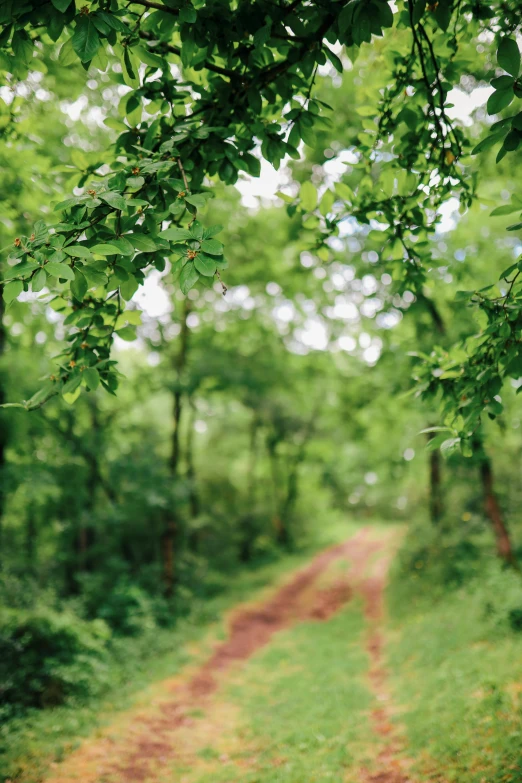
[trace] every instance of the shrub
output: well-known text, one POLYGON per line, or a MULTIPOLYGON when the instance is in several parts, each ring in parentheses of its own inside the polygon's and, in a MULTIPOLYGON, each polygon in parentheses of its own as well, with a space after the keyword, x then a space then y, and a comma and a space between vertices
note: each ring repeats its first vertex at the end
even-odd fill
POLYGON ((103 621, 86 622, 67 612, 58 613, 47 609, 19 610, 3 610, 0 616, 0 702, 4 705, 2 717, 8 717, 21 708, 35 707, 40 708, 61 704, 70 697, 84 697, 98 690, 107 679, 107 642, 111 633, 103 621))
POLYGON ((138 635, 155 627, 154 607, 153 602, 149 595, 139 587, 132 584, 126 580, 121 580, 101 601, 96 610, 96 616, 104 620, 113 629, 116 634, 134 636, 138 635))

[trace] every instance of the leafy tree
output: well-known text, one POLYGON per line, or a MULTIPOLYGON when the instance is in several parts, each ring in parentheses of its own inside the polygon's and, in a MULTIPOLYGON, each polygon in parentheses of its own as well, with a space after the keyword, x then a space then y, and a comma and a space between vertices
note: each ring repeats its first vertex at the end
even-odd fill
MULTIPOLYGON (((26 80, 34 62, 59 49, 59 62, 65 67, 80 61, 87 72, 105 74, 124 88, 116 116, 105 122, 120 133, 107 159, 83 164, 76 184, 84 191, 55 205, 61 221, 50 227, 40 221, 30 235, 17 237, 2 295, 7 305, 29 287, 37 292, 47 283, 57 294, 54 304, 72 330, 58 369, 26 405, 31 410, 59 391, 72 401, 83 386, 115 391, 119 379, 110 352, 114 333, 130 340, 137 325, 125 307, 150 268, 164 269, 167 256, 185 294, 196 284, 210 285, 226 266, 217 226, 204 227, 201 220, 216 178, 233 185, 241 169, 255 176, 259 173, 258 151, 277 168, 286 155, 299 159, 299 143, 315 144, 314 131, 329 124, 328 107, 312 95, 319 69, 329 61, 340 72, 344 66, 341 44, 353 62, 364 43, 374 43, 389 65, 357 140, 358 172, 355 191, 342 184, 322 194, 319 207, 314 185, 304 182, 296 206, 305 213, 307 226, 320 229, 316 245, 319 256, 328 258, 328 239, 348 216, 382 231, 381 253, 401 289, 407 287, 421 295, 431 261, 429 242, 441 204, 456 195, 465 209, 475 195, 467 134, 448 114, 448 92, 463 79, 482 80, 488 71, 487 55, 477 56, 476 41, 486 33, 493 39, 499 69, 494 75, 488 113, 496 115, 522 96, 519 84, 520 56, 515 36, 521 22, 518 3, 405 2, 395 14, 386 0, 351 0, 347 3, 269 3, 264 0, 232 7, 227 3, 125 2, 97 0, 78 9, 74 1, 3 3, 0 65, 10 85, 26 80)), ((517 321, 516 277, 499 312, 496 298, 480 305, 492 313, 491 330, 498 355, 491 383, 496 386, 512 370, 516 353, 509 324, 517 321)), ((499 120, 476 151, 501 143, 499 160, 520 145, 519 113, 499 120)), ((468 441, 484 406, 484 379, 473 398, 474 404, 458 437, 468 441)), ((462 383, 471 390, 477 365, 491 361, 490 349, 482 346, 482 355, 464 371, 462 383)), ((453 409, 462 390, 459 386, 451 396, 453 409)), ((364 78, 374 78, 370 58, 364 78)), ((16 130, 16 117, 10 117, 6 126, 16 130)))

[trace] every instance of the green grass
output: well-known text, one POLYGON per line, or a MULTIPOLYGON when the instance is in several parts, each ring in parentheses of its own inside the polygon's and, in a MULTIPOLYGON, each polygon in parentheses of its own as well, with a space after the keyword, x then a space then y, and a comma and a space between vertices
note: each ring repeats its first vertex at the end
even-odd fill
POLYGON ((232 731, 241 739, 235 743, 230 728, 216 737, 214 743, 201 748, 197 756, 209 762, 202 771, 198 763, 175 768, 171 779, 182 779, 188 783, 231 783, 238 780, 247 783, 295 783, 348 780, 346 775, 368 757, 371 734, 367 713, 372 698, 364 682, 368 664, 361 635, 365 626, 359 601, 353 603, 326 622, 305 622, 277 635, 270 644, 246 663, 220 697, 234 709, 236 717, 232 731))
POLYGON ((78 746, 82 739, 113 720, 118 711, 130 708, 149 685, 176 674, 185 665, 205 657, 213 640, 225 637, 224 613, 239 602, 255 599, 263 589, 277 582, 286 574, 306 562, 316 551, 347 538, 355 532, 357 525, 344 522, 330 524, 319 532, 309 546, 294 554, 288 554, 277 560, 253 569, 244 569, 224 578, 227 583, 224 591, 212 599, 195 603, 190 616, 179 621, 174 629, 158 629, 141 637, 116 640, 107 676, 108 686, 102 695, 94 695, 87 701, 70 703, 61 707, 33 712, 0 726, 0 781, 12 781, 18 783, 36 783, 42 779, 51 763, 62 759, 78 746))
POLYGON ((509 621, 509 608, 522 607, 522 583, 520 575, 502 569, 493 556, 480 551, 461 586, 441 585, 438 578, 431 583, 438 566, 422 571, 427 556, 424 550, 419 573, 412 575, 396 569, 389 593, 394 616, 392 639, 389 649, 389 661, 395 701, 404 710, 399 719, 406 727, 409 742, 408 755, 416 761, 414 769, 420 780, 466 783, 520 783, 522 779, 522 633, 512 630, 509 621))

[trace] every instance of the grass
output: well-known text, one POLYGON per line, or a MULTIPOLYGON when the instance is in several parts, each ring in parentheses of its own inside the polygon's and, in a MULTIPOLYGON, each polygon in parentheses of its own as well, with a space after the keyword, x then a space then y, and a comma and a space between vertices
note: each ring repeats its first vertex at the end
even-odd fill
POLYGON ((70 703, 60 707, 29 713, 23 718, 13 720, 0 727, 0 780, 21 783, 39 783, 52 763, 61 760, 79 745, 82 739, 112 722, 115 716, 147 697, 147 690, 151 685, 175 674, 186 665, 205 659, 213 641, 225 636, 224 614, 232 607, 241 601, 257 599, 263 590, 269 589, 289 572, 306 562, 316 551, 347 538, 358 528, 355 524, 343 522, 325 527, 306 548, 259 567, 236 572, 229 579, 225 590, 212 599, 196 603, 190 616, 179 621, 174 629, 158 629, 141 637, 120 639, 115 642, 108 677, 108 687, 102 695, 94 695, 86 702, 70 703))
POLYGON ((492 555, 486 554, 479 536, 475 560, 468 564, 467 576, 461 575, 461 585, 439 582, 438 557, 432 558, 432 567, 424 569, 427 551, 424 547, 419 571, 416 575, 396 569, 389 594, 394 615, 392 639, 389 649, 389 661, 395 700, 403 709, 400 720, 406 727, 409 742, 408 755, 416 761, 414 769, 419 780, 467 783, 520 783, 522 779, 522 634, 509 625, 510 608, 522 607, 522 582, 519 574, 502 569, 492 555))
POLYGON ((278 634, 267 648, 260 651, 242 667, 211 709, 206 727, 190 728, 186 738, 180 735, 180 746, 186 747, 191 733, 191 750, 172 771, 170 780, 181 780, 185 783, 296 783, 348 779, 345 775, 367 760, 371 733, 367 713, 372 699, 364 681, 368 663, 361 637, 364 625, 359 602, 354 602, 326 622, 305 622, 278 634), (216 725, 222 728, 216 735, 216 725))

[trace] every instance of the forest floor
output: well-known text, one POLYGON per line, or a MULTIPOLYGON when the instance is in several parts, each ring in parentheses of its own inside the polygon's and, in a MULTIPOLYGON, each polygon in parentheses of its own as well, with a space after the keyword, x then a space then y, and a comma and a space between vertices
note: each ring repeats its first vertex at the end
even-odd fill
POLYGON ((409 764, 400 725, 392 720, 396 710, 391 700, 383 649, 385 638, 383 597, 388 568, 402 536, 397 528, 364 527, 347 541, 322 552, 255 603, 239 605, 229 616, 227 638, 215 644, 207 660, 184 668, 177 676, 155 684, 134 707, 89 739, 62 762, 54 764, 46 783, 164 783, 231 783, 238 780, 254 783, 301 783, 323 780, 369 783, 409 783, 409 764))

